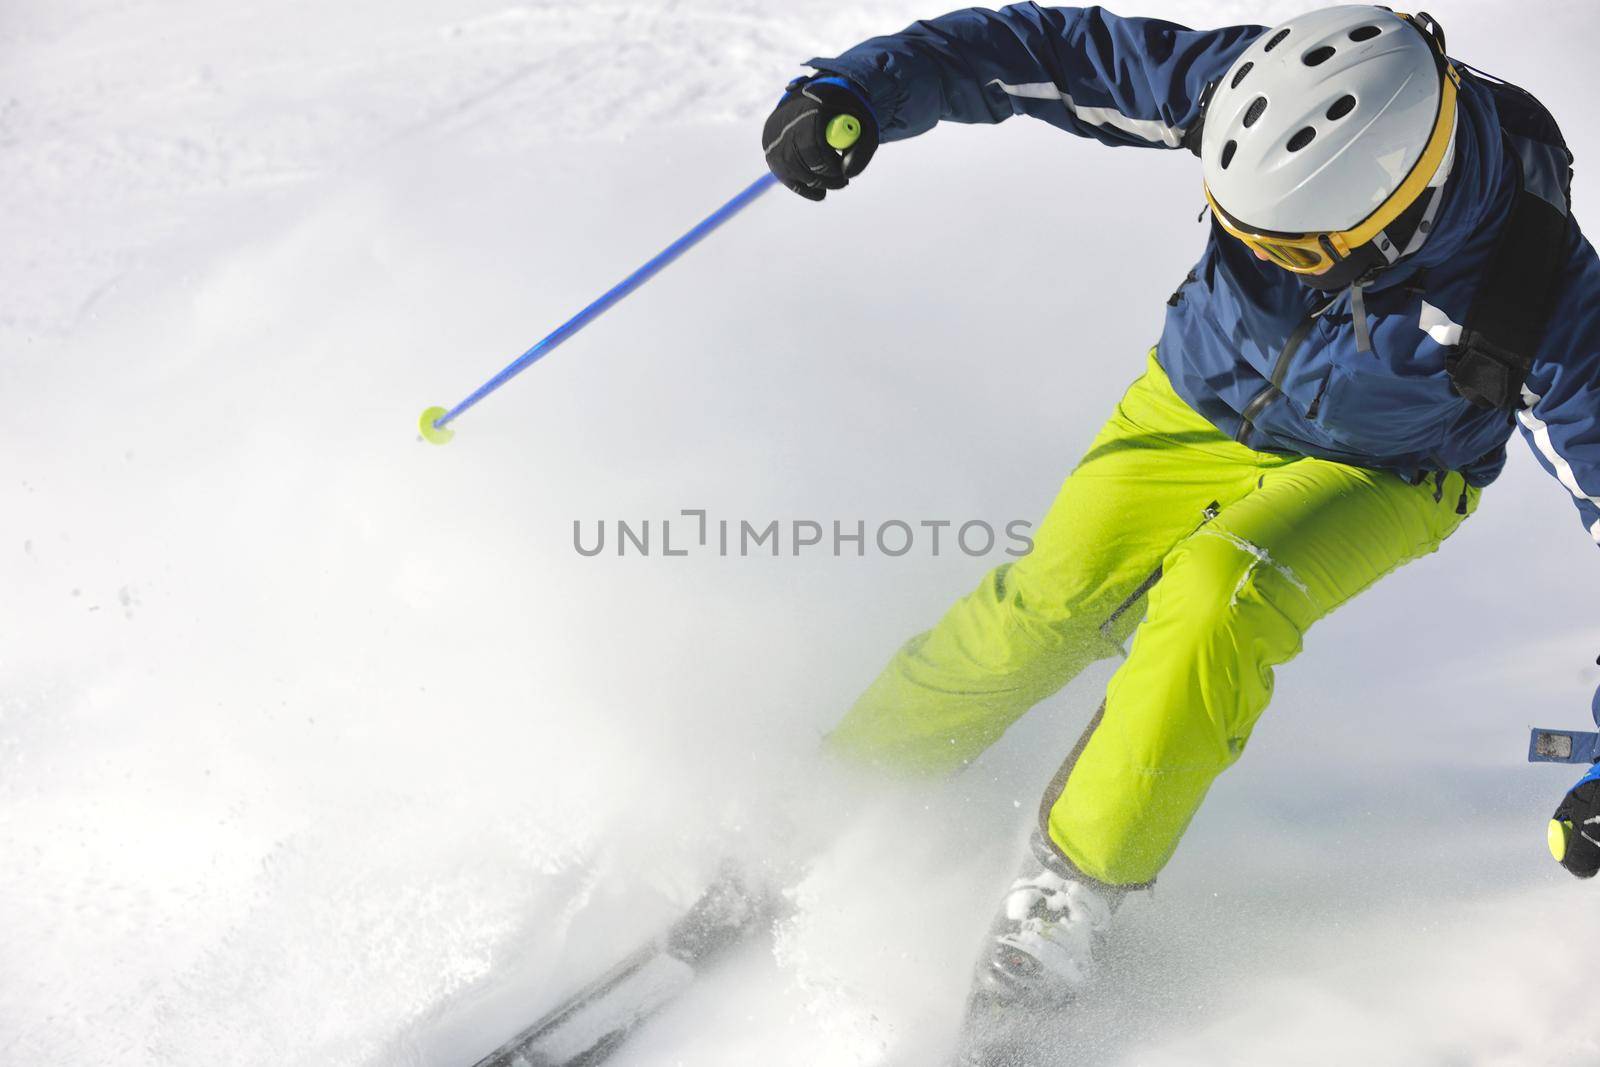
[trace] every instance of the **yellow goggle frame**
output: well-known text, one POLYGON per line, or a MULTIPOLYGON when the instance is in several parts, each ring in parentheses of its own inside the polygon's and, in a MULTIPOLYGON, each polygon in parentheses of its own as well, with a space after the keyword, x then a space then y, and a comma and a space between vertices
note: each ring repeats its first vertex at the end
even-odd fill
POLYGON ((1370 241, 1396 220, 1428 187, 1444 159, 1454 133, 1460 74, 1447 61, 1443 66, 1440 103, 1432 133, 1424 150, 1396 191, 1362 222, 1345 231, 1303 234, 1291 234, 1253 230, 1225 213, 1207 186, 1204 193, 1217 221, 1227 232, 1284 269, 1297 274, 1319 275, 1370 241))

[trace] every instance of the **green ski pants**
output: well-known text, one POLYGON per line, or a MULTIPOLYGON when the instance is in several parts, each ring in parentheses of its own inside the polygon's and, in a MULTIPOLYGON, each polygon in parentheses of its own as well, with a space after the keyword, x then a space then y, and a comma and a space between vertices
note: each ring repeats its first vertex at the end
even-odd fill
POLYGON ((907 771, 950 772, 973 760, 1034 704, 1059 689, 1091 662, 1118 653, 1120 641, 1137 627, 1129 655, 1110 681, 1101 712, 1045 795, 1040 818, 1050 841, 1082 874, 1111 885, 1147 884, 1167 862, 1214 779, 1240 756, 1273 691, 1274 668, 1297 655, 1310 625, 1402 564, 1435 550, 1477 504, 1479 494, 1458 474, 1414 485, 1393 474, 1319 459, 1253 451, 1219 432, 1176 394, 1152 352, 1147 371, 1127 392, 1039 526, 1029 555, 993 570, 933 628, 909 640, 829 737, 830 748, 850 759, 907 771), (1101 628, 1159 566, 1163 575, 1142 604, 1133 606, 1106 634, 1101 628))

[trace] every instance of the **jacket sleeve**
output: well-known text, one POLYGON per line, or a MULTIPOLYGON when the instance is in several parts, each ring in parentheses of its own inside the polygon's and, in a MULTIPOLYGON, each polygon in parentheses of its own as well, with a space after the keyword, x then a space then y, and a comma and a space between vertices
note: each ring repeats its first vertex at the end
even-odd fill
POLYGON ((1156 19, 1118 17, 1100 8, 1046 8, 1026 2, 998 10, 968 9, 917 23, 898 34, 870 39, 835 58, 812 58, 807 65, 852 81, 870 100, 885 141, 903 139, 928 130, 941 120, 969 123, 997 123, 1015 114, 1031 115, 1073 133, 1109 144, 1177 148, 1197 121, 1205 85, 1221 77, 1263 27, 1249 25, 1201 32, 1156 19))
POLYGON ((1517 413, 1517 422, 1542 466, 1562 483, 1574 500, 1583 523, 1596 542, 1600 544, 1600 261, 1588 240, 1577 239, 1573 265, 1549 321, 1546 336, 1528 374, 1523 398, 1527 406, 1517 413))

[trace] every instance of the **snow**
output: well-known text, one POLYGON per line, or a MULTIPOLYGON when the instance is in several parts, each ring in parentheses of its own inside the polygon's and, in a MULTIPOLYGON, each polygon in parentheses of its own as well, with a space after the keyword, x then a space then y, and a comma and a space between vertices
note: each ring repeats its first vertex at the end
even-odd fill
MULTIPOLYGON (((929 622, 1001 555, 582 558, 571 546, 573 521, 667 519, 700 507, 726 518, 902 521, 1036 518, 1141 361, 1200 239, 1196 167, 1188 156, 1104 151, 1037 125, 947 129, 882 152, 855 186, 818 207, 775 192, 468 418, 444 450, 416 442, 416 413, 456 399, 758 174, 759 122, 796 63, 936 11, 906 3, 599 3, 64 0, 10 5, 0 23, 0 176, 8 251, 0 287, 1 509, 0 794, 0 1061, 15 1063, 464 1066, 692 899, 722 854, 783 855, 774 826, 832 842, 798 888, 799 913, 641 1033, 618 1064, 928 1064, 948 1038, 975 946, 1013 873, 1037 794, 1096 703, 1106 664, 1042 707, 962 779, 920 789, 837 782, 811 759, 815 742, 901 639, 929 622)), ((1567 1063, 1600 1059, 1600 1041, 1574 1021, 1600 939, 1594 896, 1544 854, 1543 822, 1575 772, 1522 763, 1526 725, 1582 725, 1596 677, 1595 560, 1565 498, 1517 444, 1509 473, 1445 550, 1402 571, 1316 629, 1238 767, 1221 781, 1155 894, 1123 909, 1128 938, 1116 975, 1060 1035, 1063 1063, 1567 1063)), ((1587 55, 1600 12, 1586 4, 1458 2, 1438 8, 1456 51, 1551 100, 1581 161, 1599 152, 1587 55)), ((1151 1, 1144 10, 1195 24, 1282 18, 1296 5, 1151 1)))
POLYGON ((1210 526, 1198 530, 1197 536, 1217 537, 1231 544, 1253 560, 1240 578, 1230 598, 1230 606, 1237 606, 1239 597, 1251 580, 1258 566, 1264 563, 1309 598, 1310 594, 1309 588, 1289 567, 1273 560, 1269 552, 1246 539, 1210 526))

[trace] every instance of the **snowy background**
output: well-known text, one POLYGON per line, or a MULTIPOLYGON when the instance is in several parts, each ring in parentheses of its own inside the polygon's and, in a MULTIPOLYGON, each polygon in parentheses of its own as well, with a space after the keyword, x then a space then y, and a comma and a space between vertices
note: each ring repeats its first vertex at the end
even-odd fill
MULTIPOLYGON (((1107 150, 1026 121, 937 132, 885 150, 853 188, 819 206, 776 193, 462 423, 446 450, 417 443, 416 412, 453 401, 760 172, 758 127, 797 62, 938 11, 903 0, 559 2, 16 0, 0 10, 0 397, 0 596, 0 1062, 465 1067, 692 897, 722 852, 764 857, 779 819, 843 828, 799 890, 800 913, 643 1033, 618 1064, 927 1065, 950 1034, 975 949, 1046 781, 1097 702, 1110 664, 1088 672, 954 784, 850 793, 811 761, 816 740, 893 650, 1003 557, 582 559, 571 548, 573 519, 668 517, 685 507, 750 519, 1037 518, 1141 361, 1202 238, 1198 165, 1186 154, 1107 150)), ((1549 862, 1543 824, 1576 772, 1522 763, 1527 725, 1582 725, 1597 677, 1596 556, 1561 491, 1517 443, 1508 473, 1446 550, 1401 572, 1316 630, 1238 768, 1223 778, 1154 896, 1128 907, 1122 966, 1062 1040, 1062 1062, 1121 1064, 1533 1064, 1600 1060, 1588 1014, 1600 928, 1596 893, 1549 862)), ((1457 53, 1550 101, 1579 157, 1579 213, 1593 188, 1595 4, 1432 2, 1457 53)), ((1195 25, 1283 19, 1300 4, 1148 1, 1142 10, 1195 25)))

